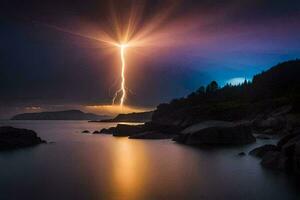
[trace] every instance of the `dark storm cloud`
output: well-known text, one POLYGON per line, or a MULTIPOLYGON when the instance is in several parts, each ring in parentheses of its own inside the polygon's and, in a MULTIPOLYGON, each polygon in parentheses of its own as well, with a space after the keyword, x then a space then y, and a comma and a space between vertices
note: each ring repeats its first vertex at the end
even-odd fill
MULTIPOLYGON (((72 24, 74 18, 93 23, 107 23, 111 6, 115 7, 119 13, 125 13, 130 9, 130 0, 89 0, 85 1, 79 0, 28 0, 24 1, 18 0, 5 0, 0 2, 0 104, 4 105, 25 104, 78 104, 109 103, 114 89, 112 85, 116 80, 115 75, 106 57, 102 56, 102 51, 91 41, 47 28, 41 24, 59 24, 63 21, 68 21, 72 24)), ((163 8, 168 4, 174 2, 179 2, 172 15, 173 19, 185 15, 198 14, 209 19, 214 19, 207 27, 216 32, 222 32, 223 27, 239 24, 245 26, 266 23, 282 18, 293 20, 300 14, 300 0, 277 1, 271 0, 230 0, 226 1, 220 0, 171 0, 167 1, 155 0, 142 1, 136 0, 136 4, 146 3, 142 19, 147 20, 157 12, 163 12, 163 8)), ((211 80, 209 73, 203 72, 191 67, 181 70, 170 68, 177 64, 171 62, 153 60, 153 62, 143 65, 165 65, 161 67, 151 68, 144 67, 142 71, 136 74, 138 84, 129 79, 132 88, 136 89, 132 93, 130 103, 138 105, 155 105, 161 101, 165 101, 174 97, 184 95, 198 86, 211 80)), ((201 59, 201 61, 197 60, 178 64, 180 69, 187 66, 208 65, 206 60, 201 59)))

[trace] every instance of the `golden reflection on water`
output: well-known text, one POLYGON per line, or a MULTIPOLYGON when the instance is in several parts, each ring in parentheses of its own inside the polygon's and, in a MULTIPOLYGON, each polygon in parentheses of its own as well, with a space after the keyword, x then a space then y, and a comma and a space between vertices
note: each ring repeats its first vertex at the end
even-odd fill
POLYGON ((124 199, 140 199, 143 195, 145 179, 145 173, 147 169, 147 164, 148 162, 145 148, 144 143, 137 143, 133 146, 134 141, 129 140, 126 138, 120 138, 115 142, 113 144, 113 161, 112 178, 114 190, 118 192, 118 195, 122 195, 124 199))

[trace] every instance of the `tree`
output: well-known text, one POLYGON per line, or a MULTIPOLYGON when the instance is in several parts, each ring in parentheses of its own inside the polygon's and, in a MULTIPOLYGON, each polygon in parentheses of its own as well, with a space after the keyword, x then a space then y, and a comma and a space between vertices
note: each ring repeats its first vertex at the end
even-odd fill
POLYGON ((211 83, 207 85, 206 89, 206 93, 212 93, 216 92, 219 88, 218 83, 216 81, 212 81, 211 83))

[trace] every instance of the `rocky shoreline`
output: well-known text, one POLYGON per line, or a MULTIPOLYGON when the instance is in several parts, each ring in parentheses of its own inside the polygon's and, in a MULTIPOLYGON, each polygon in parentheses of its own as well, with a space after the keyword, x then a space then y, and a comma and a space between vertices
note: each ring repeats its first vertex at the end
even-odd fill
POLYGON ((197 146, 218 145, 242 145, 256 142, 256 138, 267 140, 274 137, 281 138, 277 145, 265 145, 252 150, 248 155, 256 156, 262 159, 261 163, 263 167, 280 170, 299 173, 300 165, 300 116, 291 112, 292 110, 291 106, 286 105, 260 115, 252 119, 235 121, 208 120, 185 126, 176 126, 174 121, 170 123, 156 123, 153 121, 140 125, 135 125, 119 124, 115 127, 95 131, 94 134, 110 134, 116 137, 127 137, 130 139, 171 139, 176 142, 181 144, 197 146))
MULTIPOLYGON (((298 76, 300 67, 300 59, 279 64, 260 74, 255 75, 252 82, 245 82, 239 86, 226 85, 220 88, 215 80, 205 87, 203 86, 196 91, 185 97, 172 100, 171 102, 158 105, 152 116, 151 121, 147 122, 143 125, 134 126, 121 124, 98 132, 105 134, 111 134, 118 137, 125 136, 131 139, 164 139, 169 138, 179 143, 196 146, 211 145, 243 145, 256 142, 256 138, 267 140, 275 137, 282 138, 277 145, 267 145, 251 151, 250 155, 255 155, 262 158, 262 166, 274 169, 278 169, 299 172, 299 168, 300 156, 299 152, 300 140, 299 132, 300 126, 300 84, 298 76)), ((244 152, 239 155, 245 155, 244 152)))

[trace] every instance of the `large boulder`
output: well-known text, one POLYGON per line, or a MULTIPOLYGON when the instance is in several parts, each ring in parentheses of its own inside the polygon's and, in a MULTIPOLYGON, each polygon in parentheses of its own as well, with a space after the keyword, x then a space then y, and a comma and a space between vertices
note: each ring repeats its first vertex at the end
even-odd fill
POLYGON ((26 129, 13 128, 13 127, 6 126, 4 127, 0 127, 0 150, 4 150, 15 149, 19 148, 28 147, 40 144, 45 142, 39 137, 37 135, 34 131, 26 129))
POLYGON ((233 144, 238 145, 251 143, 256 141, 255 137, 252 134, 251 126, 246 122, 239 122, 235 123, 222 121, 207 121, 202 123, 196 124, 186 128, 179 135, 174 138, 174 141, 190 145, 229 145, 233 144))

